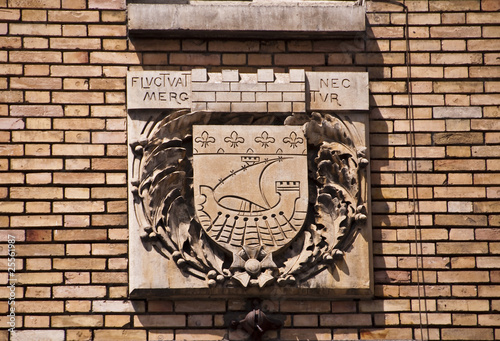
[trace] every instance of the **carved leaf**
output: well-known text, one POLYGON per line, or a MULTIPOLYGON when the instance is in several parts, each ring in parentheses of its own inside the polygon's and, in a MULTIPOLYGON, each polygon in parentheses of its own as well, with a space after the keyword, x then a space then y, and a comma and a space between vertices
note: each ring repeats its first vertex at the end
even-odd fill
POLYGON ((296 272, 300 272, 301 267, 309 261, 313 255, 314 247, 314 242, 310 232, 308 231, 304 231, 304 239, 301 251, 298 256, 285 262, 287 270, 282 274, 285 275, 290 274, 296 272))

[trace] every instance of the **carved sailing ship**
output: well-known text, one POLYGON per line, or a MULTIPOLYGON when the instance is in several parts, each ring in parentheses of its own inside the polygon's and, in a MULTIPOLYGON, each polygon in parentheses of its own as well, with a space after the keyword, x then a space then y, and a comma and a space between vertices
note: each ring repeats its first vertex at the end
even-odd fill
POLYGON ((228 244, 234 247, 263 245, 268 249, 274 250, 287 244, 299 232, 307 212, 297 207, 296 203, 300 196, 300 181, 275 181, 275 195, 270 198, 266 195, 265 186, 262 182, 265 178, 264 173, 272 168, 273 164, 285 161, 286 157, 278 156, 262 160, 257 156, 241 156, 242 166, 239 170, 230 172, 228 176, 219 180, 215 186, 201 185, 200 192, 204 199, 198 212, 199 219, 209 236, 218 243, 228 244), (247 187, 244 193, 235 193, 230 190, 234 187, 235 182, 244 183, 247 187))
POLYGON ((256 247, 261 246, 265 252, 273 252, 287 245, 299 232, 305 220, 307 211, 307 177, 305 140, 299 127, 274 129, 272 136, 262 127, 234 126, 231 134, 217 127, 211 126, 194 126, 194 138, 197 148, 194 149, 195 206, 198 220, 209 237, 223 248, 232 253, 239 252, 243 246, 256 247), (210 167, 209 174, 204 170, 210 167))

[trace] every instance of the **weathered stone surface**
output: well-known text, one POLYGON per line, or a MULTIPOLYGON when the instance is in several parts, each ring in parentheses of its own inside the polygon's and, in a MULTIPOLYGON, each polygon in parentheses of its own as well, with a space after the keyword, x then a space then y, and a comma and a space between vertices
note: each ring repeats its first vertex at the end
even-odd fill
POLYGON ((368 163, 366 154, 367 114, 350 114, 348 118, 315 113, 311 116, 302 114, 290 115, 284 123, 282 115, 250 113, 191 112, 185 111, 148 115, 149 121, 144 121, 144 115, 137 111, 129 111, 129 172, 131 196, 129 201, 130 219, 130 290, 133 295, 153 294, 166 289, 170 295, 269 295, 277 290, 282 294, 303 293, 314 296, 328 295, 367 296, 372 292, 372 270, 370 258, 371 224, 368 213, 369 195, 365 174, 368 163), (308 210, 316 210, 314 215, 305 215, 308 210))
POLYGON ((259 69, 256 74, 241 73, 237 70, 224 70, 214 73, 208 73, 206 69, 194 69, 190 72, 170 71, 137 71, 129 72, 127 78, 127 97, 128 109, 178 109, 207 110, 234 112, 268 112, 295 113, 314 110, 329 111, 368 110, 368 74, 364 72, 306 72, 302 69, 293 69, 288 73, 276 73, 271 69, 259 69))
POLYGON ((364 72, 357 73, 353 72, 306 72, 307 86, 307 94, 309 98, 309 110, 369 110, 368 89, 368 74, 364 72))
POLYGON ((147 108, 151 109, 168 108, 179 109, 191 107, 191 72, 167 71, 132 71, 127 73, 127 101, 128 109, 136 109, 147 108))
POLYGON ((232 2, 224 3, 195 1, 188 4, 128 4, 129 32, 134 33, 163 34, 170 36, 196 36, 239 37, 243 36, 252 37, 264 37, 268 39, 275 34, 280 38, 291 36, 334 35, 340 33, 356 32, 365 30, 365 6, 353 1, 336 2, 332 1, 316 2, 281 2, 277 3, 260 1, 248 2, 232 2))

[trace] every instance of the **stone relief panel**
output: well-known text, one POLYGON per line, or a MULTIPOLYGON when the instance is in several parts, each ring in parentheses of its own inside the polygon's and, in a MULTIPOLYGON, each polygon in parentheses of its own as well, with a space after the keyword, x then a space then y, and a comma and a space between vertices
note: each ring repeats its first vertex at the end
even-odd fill
POLYGON ((172 109, 164 111, 129 111, 129 152, 130 292, 139 295, 265 295, 305 294, 309 296, 334 295, 360 297, 372 294, 371 233, 369 190, 369 158, 367 148, 368 116, 363 113, 336 114, 332 112, 290 113, 194 111, 190 109, 178 110, 172 109))

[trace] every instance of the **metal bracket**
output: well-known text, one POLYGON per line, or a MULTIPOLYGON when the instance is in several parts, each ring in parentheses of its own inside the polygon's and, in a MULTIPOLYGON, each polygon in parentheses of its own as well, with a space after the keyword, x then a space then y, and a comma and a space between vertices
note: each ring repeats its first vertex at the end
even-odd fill
POLYGON ((254 309, 248 313, 244 319, 239 321, 235 320, 231 321, 231 328, 235 329, 240 328, 242 329, 250 335, 250 341, 261 341, 264 333, 270 330, 276 330, 280 329, 283 325, 282 321, 269 317, 260 309, 260 304, 259 300, 255 300, 252 302, 254 309))

